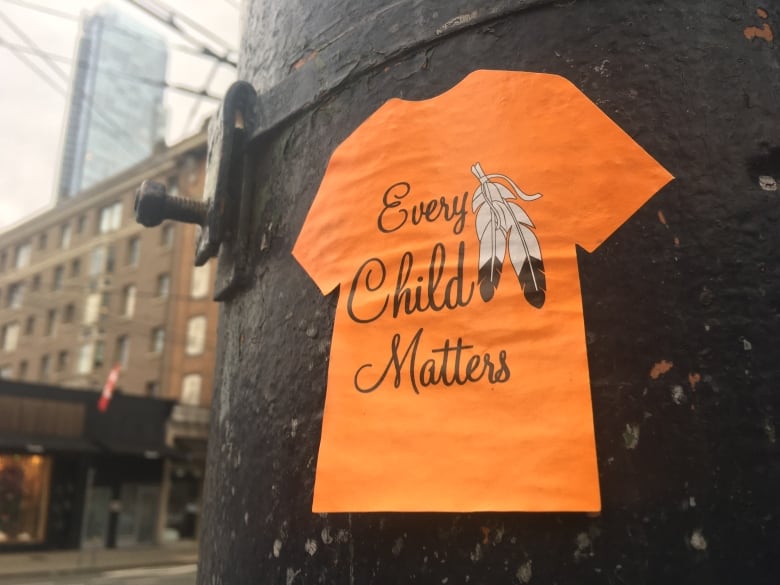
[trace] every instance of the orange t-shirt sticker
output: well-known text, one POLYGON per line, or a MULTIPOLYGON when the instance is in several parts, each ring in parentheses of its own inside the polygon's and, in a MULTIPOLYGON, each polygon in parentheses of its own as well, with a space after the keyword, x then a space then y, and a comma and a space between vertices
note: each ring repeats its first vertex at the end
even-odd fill
POLYGON ((575 243, 591 251, 673 177, 567 80, 556 75, 477 70, 448 92, 427 101, 389 100, 336 149, 292 253, 325 295, 339 287, 313 505, 314 512, 377 511, 598 511, 600 500, 582 308, 575 243))

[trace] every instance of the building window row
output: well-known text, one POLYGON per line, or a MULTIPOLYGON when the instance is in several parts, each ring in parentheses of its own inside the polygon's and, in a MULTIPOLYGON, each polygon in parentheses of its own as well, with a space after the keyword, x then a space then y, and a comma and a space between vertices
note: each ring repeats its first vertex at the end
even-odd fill
MULTIPOLYGON (((24 268, 30 265, 32 253, 32 243, 28 241, 16 245, 12 249, 11 266, 16 269, 24 268)), ((72 223, 68 221, 59 226, 57 244, 59 249, 66 250, 70 248, 73 232, 72 223)), ((109 232, 116 225, 121 224, 121 203, 117 203, 107 207, 105 224, 109 232)), ((43 231, 37 237, 37 247, 39 251, 47 251, 49 244, 48 231, 43 231)), ((79 215, 76 220, 76 234, 83 233, 86 220, 86 215, 79 215)), ((8 258, 7 252, 5 250, 0 253, 0 273, 6 269, 8 258)), ((103 215, 101 215, 101 226, 103 223, 103 215)))

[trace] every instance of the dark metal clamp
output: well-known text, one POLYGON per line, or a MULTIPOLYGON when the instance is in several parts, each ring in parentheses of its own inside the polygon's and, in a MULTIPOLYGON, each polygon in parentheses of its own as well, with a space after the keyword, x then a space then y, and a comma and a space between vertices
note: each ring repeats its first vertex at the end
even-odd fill
POLYGON ((257 94, 251 84, 239 80, 230 87, 217 113, 209 124, 206 168, 203 201, 168 195, 165 185, 152 181, 144 181, 136 193, 135 204, 136 221, 147 227, 154 227, 167 220, 198 224, 202 229, 196 246, 195 265, 202 266, 211 258, 219 255, 213 300, 224 301, 246 282, 246 243, 250 211, 252 174, 248 159, 248 145, 256 126, 255 106, 257 94))

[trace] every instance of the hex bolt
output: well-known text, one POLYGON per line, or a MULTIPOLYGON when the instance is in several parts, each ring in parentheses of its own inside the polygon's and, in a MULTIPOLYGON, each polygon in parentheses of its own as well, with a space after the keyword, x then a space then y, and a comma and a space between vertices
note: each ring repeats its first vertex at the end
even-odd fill
POLYGON ((201 225, 205 223, 210 203, 181 197, 169 196, 165 185, 151 180, 145 180, 136 192, 134 207, 137 222, 147 227, 156 227, 166 220, 172 220, 201 225))

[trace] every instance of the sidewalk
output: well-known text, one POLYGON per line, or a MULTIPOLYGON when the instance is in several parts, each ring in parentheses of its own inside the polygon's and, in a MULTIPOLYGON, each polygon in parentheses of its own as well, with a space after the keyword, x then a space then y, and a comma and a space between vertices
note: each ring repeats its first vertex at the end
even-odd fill
POLYGON ((36 576, 104 570, 165 565, 192 564, 197 562, 197 542, 180 542, 151 547, 142 547, 122 549, 51 551, 0 554, 0 582, 6 577, 36 576))

